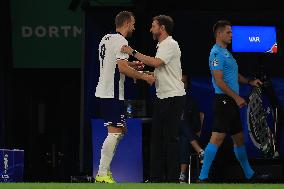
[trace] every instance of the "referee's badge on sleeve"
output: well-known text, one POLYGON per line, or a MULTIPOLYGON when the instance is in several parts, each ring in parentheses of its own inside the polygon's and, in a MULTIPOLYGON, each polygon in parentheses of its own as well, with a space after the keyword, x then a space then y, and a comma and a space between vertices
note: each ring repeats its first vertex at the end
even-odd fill
POLYGON ((217 65, 218 67, 218 60, 217 59, 213 59, 212 64, 212 66, 216 67, 217 65))

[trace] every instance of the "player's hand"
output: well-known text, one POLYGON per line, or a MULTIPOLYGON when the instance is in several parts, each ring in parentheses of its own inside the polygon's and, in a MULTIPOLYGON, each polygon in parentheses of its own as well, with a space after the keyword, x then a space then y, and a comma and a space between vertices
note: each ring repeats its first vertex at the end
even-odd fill
POLYGON ((144 74, 144 79, 149 85, 153 85, 153 84, 155 81, 155 77, 152 75, 144 74))
POLYGON ((133 50, 130 46, 124 45, 123 45, 121 49, 121 52, 124 53, 129 54, 127 55, 132 55, 133 50))
POLYGON ((144 69, 145 66, 142 62, 138 61, 133 61, 133 64, 130 66, 136 70, 140 71, 144 69))
POLYGON ((252 87, 253 86, 260 87, 263 83, 258 79, 254 79, 256 80, 250 80, 249 83, 252 87))
POLYGON ((240 108, 244 107, 247 103, 246 102, 242 97, 238 96, 235 98, 235 101, 239 108, 240 108))

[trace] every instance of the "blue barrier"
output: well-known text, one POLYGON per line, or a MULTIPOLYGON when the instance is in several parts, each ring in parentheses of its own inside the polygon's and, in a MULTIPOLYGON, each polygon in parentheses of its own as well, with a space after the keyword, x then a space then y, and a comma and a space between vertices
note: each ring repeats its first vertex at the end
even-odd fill
MULTIPOLYGON (((123 138, 120 142, 117 149, 116 153, 111 164, 111 170, 114 178, 118 183, 129 182, 143 182, 143 176, 142 141, 142 129, 141 124, 142 124, 140 119, 127 119, 126 123, 127 125, 127 131, 123 138)), ((107 134, 107 129, 104 125, 103 119, 91 119, 92 133, 92 138, 93 160, 93 175, 94 177, 97 173, 100 159, 101 147, 107 134)))
POLYGON ((4 149, 0 149, 0 182, 19 182, 23 181, 23 177, 24 159, 24 150, 12 149, 14 150, 4 149))

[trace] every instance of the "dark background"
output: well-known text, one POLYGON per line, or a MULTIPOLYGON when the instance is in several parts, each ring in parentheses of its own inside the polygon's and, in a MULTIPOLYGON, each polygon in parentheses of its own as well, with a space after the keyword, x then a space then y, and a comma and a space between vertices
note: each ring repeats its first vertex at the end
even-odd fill
MULTIPOLYGON (((275 25, 277 29, 277 36, 279 53, 275 55, 250 53, 235 53, 234 57, 238 60, 240 71, 246 75, 250 75, 258 70, 259 65, 263 63, 268 74, 272 77, 283 77, 284 69, 283 45, 284 19, 284 12, 280 2, 239 1, 181 1, 177 0, 170 2, 145 0, 141 1, 133 1, 133 6, 127 7, 90 7, 83 3, 78 5, 77 10, 82 8, 85 12, 85 22, 96 22, 89 27, 96 26, 98 35, 86 41, 85 60, 82 64, 83 72, 79 69, 14 69, 12 63, 13 58, 11 44, 11 21, 9 0, 1 0, 0 5, 0 17, 1 21, 0 40, 1 50, 0 59, 0 148, 17 148, 25 150, 25 180, 29 181, 68 180, 70 175, 91 174, 92 163, 91 158, 91 149, 89 123, 89 118, 95 115, 96 111, 92 107, 84 106, 84 115, 80 123, 80 116, 81 78, 90 76, 90 70, 96 69, 95 59, 88 59, 86 54, 91 51, 96 52, 96 49, 88 49, 87 43, 96 43, 100 37, 114 28, 114 17, 121 10, 132 10, 136 17, 136 30, 130 44, 144 54, 155 55, 155 44, 149 31, 153 16, 160 14, 166 14, 173 17, 175 24, 173 37, 179 42, 182 52, 182 60, 183 68, 190 76, 209 77, 208 62, 208 54, 214 42, 212 31, 213 24, 220 19, 229 19, 233 25, 275 25), (80 124, 83 125, 83 139, 80 136, 80 124), (79 140, 83 140, 83 144, 79 140)), ((145 93, 145 85, 140 83, 138 89, 138 98, 150 99, 149 94, 145 93)), ((94 85, 95 78, 91 78, 84 83, 84 87, 94 85)), ((86 29, 86 36, 93 36, 87 31, 94 31, 86 29)), ((85 100, 91 100, 85 93, 85 100)))

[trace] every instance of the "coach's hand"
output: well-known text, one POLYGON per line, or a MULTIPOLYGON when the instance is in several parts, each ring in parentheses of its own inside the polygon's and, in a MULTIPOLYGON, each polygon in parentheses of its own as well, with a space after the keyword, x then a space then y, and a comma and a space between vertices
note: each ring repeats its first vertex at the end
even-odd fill
POLYGON ((254 79, 256 80, 249 80, 248 84, 252 86, 260 87, 263 83, 258 79, 254 79))
POLYGON ((238 96, 235 98, 235 101, 239 108, 241 108, 247 104, 246 102, 242 97, 238 96))
POLYGON ((124 53, 129 54, 127 55, 132 55, 133 50, 130 46, 124 45, 123 45, 121 49, 121 52, 124 53))

